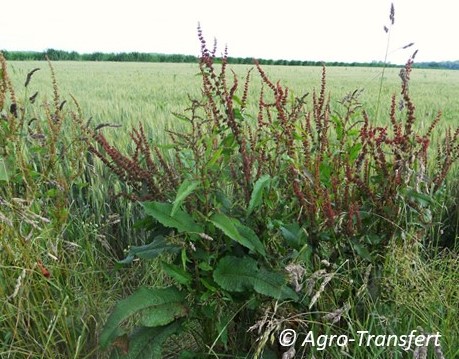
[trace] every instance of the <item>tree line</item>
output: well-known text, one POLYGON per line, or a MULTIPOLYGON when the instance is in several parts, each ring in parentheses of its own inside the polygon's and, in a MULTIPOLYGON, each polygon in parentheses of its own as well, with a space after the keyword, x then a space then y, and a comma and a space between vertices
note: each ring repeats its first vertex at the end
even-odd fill
MULTIPOLYGON (((52 49, 48 49, 42 52, 28 51, 9 51, 3 50, 2 52, 6 59, 10 61, 41 61, 47 58, 52 61, 99 61, 122 62, 158 62, 181 63, 196 63, 199 57, 192 55, 131 52, 111 53, 98 52, 81 54, 75 51, 67 51, 52 49)), ((314 61, 275 59, 258 59, 259 63, 263 65, 302 66, 320 66, 324 64, 327 66, 339 66, 392 67, 396 67, 397 65, 385 63, 381 61, 365 62, 330 62, 314 61)), ((427 62, 415 63, 414 67, 422 68, 445 69, 459 69, 459 60, 457 61, 427 62)), ((229 64, 253 64, 253 58, 251 57, 228 57, 229 64)))

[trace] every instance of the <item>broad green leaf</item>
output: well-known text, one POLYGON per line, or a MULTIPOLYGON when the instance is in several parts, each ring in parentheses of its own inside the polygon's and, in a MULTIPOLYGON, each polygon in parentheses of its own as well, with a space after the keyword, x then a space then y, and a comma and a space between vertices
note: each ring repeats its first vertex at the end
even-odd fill
POLYGON ((411 189, 406 192, 411 201, 417 201, 421 206, 426 207, 433 204, 434 202, 433 198, 430 196, 412 189, 411 189))
POLYGON ((173 203, 173 206, 171 212, 171 216, 173 217, 176 213, 178 209, 186 198, 188 196, 196 189, 200 182, 196 181, 190 181, 187 179, 185 179, 178 189, 176 197, 173 203))
MULTIPOLYGON (((179 305, 184 302, 185 297, 176 287, 162 288, 151 288, 141 287, 130 296, 118 302, 107 320, 100 336, 100 346, 104 349, 117 337, 122 333, 119 327, 122 322, 131 316, 139 312, 147 309, 151 312, 160 307, 166 304, 179 305)), ((171 322, 176 318, 168 316, 164 311, 158 311, 161 323, 166 324, 171 322)))
POLYGON ((295 249, 299 250, 306 242, 305 234, 302 228, 296 222, 291 224, 285 224, 280 227, 281 233, 283 237, 286 241, 288 245, 295 249))
POLYGON ((161 305, 156 306, 153 310, 147 310, 142 312, 141 317, 140 323, 144 326, 149 327, 156 327, 168 324, 173 320, 179 318, 186 316, 188 312, 188 308, 182 303, 176 302, 172 302, 161 305))
POLYGON ((253 230, 241 224, 237 219, 229 217, 225 215, 220 213, 215 213, 210 219, 211 223, 212 223, 218 228, 223 231, 225 235, 249 249, 257 252, 263 255, 266 255, 266 253, 263 245, 253 230))
POLYGON ((192 233, 202 233, 203 231, 202 227, 195 223, 192 217, 186 212, 181 210, 177 210, 177 212, 173 217, 171 214, 173 205, 168 203, 156 202, 143 202, 142 205, 144 208, 146 214, 151 216, 161 223, 163 225, 170 228, 176 228, 179 232, 192 233))
POLYGON ((192 279, 192 278, 191 274, 185 271, 181 268, 177 266, 164 262, 162 262, 162 269, 169 275, 181 284, 185 285, 189 285, 191 283, 192 279))
POLYGON ((133 359, 156 358, 161 358, 162 356, 163 346, 166 340, 172 335, 179 334, 182 329, 182 325, 181 321, 175 321, 168 325, 160 327, 143 327, 137 328, 129 338, 129 352, 125 355, 119 354, 117 350, 112 352, 111 359, 133 359))
POLYGON ((226 348, 228 344, 228 324, 234 322, 232 317, 228 312, 225 316, 225 314, 220 315, 217 317, 216 328, 216 333, 218 337, 218 339, 225 347, 226 348))
MULTIPOLYGON (((266 254, 265 247, 256 234, 252 229, 237 222, 236 227, 244 242, 250 243, 250 244, 253 248, 253 250, 264 256, 266 256, 266 254)), ((251 247, 245 246, 249 249, 251 247)), ((242 241, 241 244, 243 244, 242 241)))
POLYGON ((226 291, 241 292, 253 289, 254 283, 258 280, 256 276, 259 270, 257 262, 249 257, 240 258, 232 256, 226 256, 219 261, 213 275, 215 282, 226 291))
POLYGON ((298 296, 293 289, 286 285, 286 279, 284 275, 280 273, 276 272, 272 272, 265 269, 266 268, 261 268, 257 275, 257 279, 254 285, 255 291, 261 294, 272 297, 276 299, 283 300, 288 299, 299 300, 298 296))
POLYGON ((215 193, 215 198, 214 200, 223 208, 228 210, 232 207, 232 203, 231 202, 225 194, 221 190, 217 190, 215 193))
POLYGON ((286 284, 285 276, 276 272, 269 271, 264 268, 259 266, 255 260, 249 257, 240 258, 232 256, 227 256, 220 260, 213 275, 214 281, 227 291, 241 292, 254 290, 255 292, 281 300, 288 299, 298 300, 298 295, 290 288, 286 284))
POLYGON ((152 242, 146 245, 140 246, 135 246, 131 247, 126 258, 117 262, 120 264, 130 264, 136 256, 142 259, 152 259, 158 256, 163 253, 176 253, 180 251, 180 247, 170 244, 166 240, 163 236, 157 236, 152 242))
POLYGON ((249 203, 247 210, 247 216, 249 216, 253 211, 253 210, 261 205, 262 201, 263 192, 265 189, 270 183, 270 181, 271 177, 268 175, 264 175, 257 180, 254 186, 249 203))
POLYGON ((241 241, 240 235, 236 227, 233 219, 228 217, 223 214, 217 213, 213 215, 212 215, 210 219, 211 223, 212 223, 218 228, 224 232, 227 236, 236 241, 239 242, 241 241))

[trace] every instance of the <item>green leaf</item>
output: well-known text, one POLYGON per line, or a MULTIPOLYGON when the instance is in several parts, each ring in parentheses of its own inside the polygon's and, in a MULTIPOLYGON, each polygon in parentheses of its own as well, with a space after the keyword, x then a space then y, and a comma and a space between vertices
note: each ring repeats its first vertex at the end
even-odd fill
POLYGON ((198 268, 204 271, 209 271, 213 270, 213 267, 208 263, 204 262, 200 262, 198 265, 198 268))
POLYGON ((233 94, 233 99, 238 105, 242 106, 242 101, 238 96, 234 95, 233 94))
POLYGON ((126 258, 118 262, 118 264, 130 264, 136 256, 142 259, 152 259, 158 256, 163 253, 177 253, 180 251, 180 247, 170 244, 166 240, 163 236, 156 236, 152 242, 146 245, 140 246, 135 246, 131 247, 126 258))
POLYGON ((175 200, 174 199, 173 206, 171 212, 171 216, 173 217, 176 213, 178 209, 186 198, 188 196, 198 187, 199 183, 198 181, 190 181, 187 179, 185 179, 178 189, 175 200))
POLYGON ((212 168, 212 166, 214 166, 221 157, 224 148, 220 146, 220 147, 215 150, 212 148, 210 147, 208 148, 212 150, 212 156, 211 158, 206 165, 207 168, 212 168))
POLYGON ((205 287, 211 292, 214 293, 218 291, 216 287, 213 286, 213 285, 203 278, 201 278, 200 281, 204 286, 205 287))
POLYGON ((257 275, 257 280, 254 285, 255 291, 266 296, 269 296, 280 300, 291 299, 298 300, 299 298, 295 291, 291 288, 286 285, 286 279, 284 275, 280 273, 276 272, 272 272, 265 269, 266 268, 261 268, 257 275))
POLYGON ((180 114, 176 113, 172 113, 172 115, 178 119, 187 123, 191 122, 190 121, 190 120, 187 116, 180 114))
POLYGON ((240 109, 236 108, 233 110, 234 116, 235 118, 239 120, 243 120, 244 118, 242 112, 241 113, 240 109))
POLYGON ((186 316, 188 312, 188 308, 184 304, 175 302, 176 303, 166 303, 162 305, 157 306, 152 310, 143 311, 142 316, 140 322, 143 326, 150 327, 156 327, 168 324, 173 320, 186 316))
POLYGON ((229 148, 233 147, 236 143, 234 134, 231 133, 225 137, 222 142, 223 147, 228 148, 229 148))
POLYGON ((246 247, 253 250, 258 253, 264 256, 266 256, 266 254, 265 247, 256 234, 251 228, 243 225, 239 223, 236 223, 236 226, 239 233, 242 239, 240 243, 244 245, 243 243, 245 242, 247 243, 246 247))
POLYGON ((127 355, 122 355, 117 352, 119 351, 114 351, 110 358, 117 359, 133 359, 156 358, 161 358, 163 346, 166 340, 172 335, 180 333, 182 329, 182 325, 181 321, 175 321, 168 325, 160 327, 141 327, 136 329, 129 338, 129 351, 127 355))
POLYGON ((123 333, 119 327, 122 322, 138 312, 148 309, 150 313, 156 310, 157 320, 164 325, 173 321, 175 317, 170 315, 171 311, 166 311, 163 306, 167 304, 174 306, 181 306, 184 301, 185 297, 176 287, 162 288, 151 288, 141 287, 130 296, 118 302, 107 320, 100 336, 100 346, 104 349, 117 337, 123 333))
POLYGON ((341 141, 344 137, 344 126, 342 120, 339 116, 333 115, 332 114, 331 119, 334 122, 336 131, 337 139, 339 141, 341 141))
POLYGON ((288 245, 295 249, 299 250, 306 242, 306 238, 304 230, 300 227, 298 223, 294 223, 290 224, 285 224, 280 227, 281 233, 283 237, 286 241, 288 245))
POLYGON ((362 144, 361 143, 357 143, 350 147, 349 152, 349 159, 352 163, 353 162, 357 159, 362 148, 362 144))
POLYGON ((319 166, 320 170, 320 180, 326 187, 330 186, 330 180, 333 169, 332 167, 327 160, 324 159, 322 163, 321 162, 319 166))
POLYGON ((0 181, 3 181, 8 182, 10 177, 8 167, 4 158, 0 158, 0 181))
POLYGON ((176 148, 177 146, 174 144, 164 144, 158 145, 160 144, 155 144, 156 147, 163 150, 171 150, 176 148))
POLYGON ((219 261, 213 275, 215 282, 226 291, 241 292, 253 289, 254 283, 258 280, 256 276, 259 270, 257 262, 249 257, 240 258, 232 256, 226 256, 219 261))
POLYGON ((253 230, 241 224, 237 219, 229 217, 225 215, 220 213, 216 213, 210 218, 210 222, 214 224, 218 228, 223 231, 225 235, 249 249, 253 251, 257 252, 265 256, 266 254, 265 249, 263 245, 253 230))
POLYGON ((169 275, 181 284, 185 285, 189 285, 192 281, 192 276, 181 268, 177 266, 164 262, 162 262, 162 269, 169 275))
POLYGON ((407 195, 410 199, 410 200, 418 202, 421 206, 426 207, 433 204, 434 202, 433 198, 423 193, 418 192, 413 189, 411 189, 407 191, 407 195))
POLYGON ((376 245, 380 243, 383 239, 380 235, 369 233, 371 234, 368 234, 364 235, 363 239, 368 243, 372 245, 376 245))
POLYGON ((210 219, 211 223, 212 223, 218 228, 224 232, 228 237, 239 242, 240 240, 240 236, 234 223, 234 220, 230 218, 223 214, 215 213, 210 219))
POLYGON ((351 245, 353 249, 360 257, 369 261, 372 262, 373 260, 366 246, 361 244, 356 241, 351 241, 351 245))
POLYGON ((231 206, 232 208, 232 204, 231 202, 225 194, 225 193, 220 190, 216 190, 215 193, 214 201, 220 205, 223 209, 230 210, 231 206))
POLYGON ((298 296, 291 288, 286 285, 285 277, 280 273, 269 271, 262 267, 260 268, 257 262, 253 259, 249 257, 240 258, 232 256, 226 256, 220 260, 213 274, 213 278, 219 286, 228 291, 241 292, 254 290, 255 292, 281 300, 288 299, 298 300, 298 296))
POLYGON ((176 228, 179 232, 192 233, 202 233, 203 231, 202 227, 195 223, 192 217, 186 212, 178 209, 173 217, 171 214, 173 206, 172 204, 159 202, 143 202, 142 205, 144 208, 146 214, 153 217, 163 225, 170 228, 176 228))
POLYGON ((249 203, 247 210, 247 216, 249 216, 253 211, 253 210, 261 205, 263 193, 266 187, 269 186, 271 177, 268 175, 264 175, 257 180, 254 186, 249 203))
POLYGON ((424 208, 422 209, 421 210, 421 214, 420 212, 422 222, 426 224, 427 223, 431 223, 432 221, 432 213, 429 208, 424 208))

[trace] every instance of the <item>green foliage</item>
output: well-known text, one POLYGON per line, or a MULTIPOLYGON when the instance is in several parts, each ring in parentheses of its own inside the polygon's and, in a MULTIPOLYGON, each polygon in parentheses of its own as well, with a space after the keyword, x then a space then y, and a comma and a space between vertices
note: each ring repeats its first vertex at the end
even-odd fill
MULTIPOLYGON (((380 114, 386 121, 375 122, 371 104, 361 103, 360 90, 341 98, 338 88, 352 85, 333 86, 333 97, 327 97, 325 69, 319 89, 300 97, 284 84, 293 82, 285 69, 257 67, 240 76, 241 66, 228 70, 231 58, 216 59, 213 52, 204 48, 199 64, 203 91, 194 91, 184 113, 174 115, 181 122, 167 128, 171 141, 166 143, 162 128, 171 109, 182 108, 189 88, 175 80, 179 67, 143 67, 118 65, 116 74, 146 79, 145 73, 155 72, 161 90, 151 102, 151 94, 91 81, 91 92, 77 86, 90 101, 100 95, 109 105, 84 105, 99 115, 95 129, 84 120, 76 100, 71 107, 62 100, 54 83, 51 103, 33 107, 37 94, 28 93, 28 84, 42 73, 35 69, 23 74, 19 63, 17 72, 26 81, 23 98, 18 97, 2 63, 0 139, 0 224, 1 244, 0 295, 7 295, 1 323, 1 344, 11 356, 100 357, 107 353, 95 352, 99 323, 115 298, 125 297, 115 308, 102 331, 101 344, 114 347, 112 357, 161 357, 174 340, 170 335, 181 334, 175 356, 184 349, 182 357, 222 356, 281 357, 282 353, 274 340, 285 326, 335 335, 372 328, 377 332, 404 332, 419 324, 428 331, 440 330, 446 339, 443 344, 448 357, 457 356, 457 327, 456 258, 437 254, 439 234, 447 233, 449 244, 457 240, 454 198, 445 183, 454 177, 449 174, 457 160, 459 134, 443 126, 443 134, 438 136, 429 121, 435 117, 426 101, 415 112, 416 86, 407 86, 412 64, 406 64, 402 90, 380 114), (104 122, 113 115, 121 124, 138 117, 156 119, 149 128, 135 127, 129 135, 116 130, 116 147, 106 127, 117 127, 104 122), (135 202, 133 206, 106 189, 108 185, 135 202), (120 251, 130 244, 123 259, 113 268, 120 251), (131 228, 136 219, 136 204, 143 219, 131 228), (165 97, 165 88, 172 88, 173 98, 165 97), (91 161, 98 156, 106 167, 91 161), (283 83, 270 80, 280 75, 283 83), (166 68, 170 77, 161 77, 166 68)), ((358 349, 351 355, 361 358, 379 356, 375 349, 358 349)), ((81 65, 66 63, 65 72, 81 74, 81 65)), ((296 69, 293 76, 303 86, 305 69, 296 69)), ((444 115, 454 124, 454 108, 448 105, 444 115)), ((64 59, 65 54, 50 49, 47 55, 64 59)), ((324 356, 339 357, 344 354, 333 348, 324 356)), ((440 82, 456 84, 451 73, 440 82)), ((140 54, 127 54, 128 61, 141 58, 140 54)), ((397 347, 387 355, 401 356, 397 347)), ((103 64, 104 71, 113 71, 110 64, 103 64)), ((300 63, 282 61, 278 64, 296 65, 300 63)), ((100 52, 93 59, 107 59, 100 52)))
POLYGON ((247 210, 247 216, 250 216, 251 214, 254 210, 262 205, 263 197, 264 192, 266 191, 267 187, 269 187, 271 181, 271 177, 268 175, 264 175, 257 180, 254 185, 249 204, 247 210))
POLYGON ((231 218, 221 213, 217 213, 211 216, 210 221, 212 223, 218 228, 223 231, 225 235, 247 248, 260 254, 264 256, 266 254, 265 249, 262 243, 259 239, 254 231, 250 228, 241 224, 240 221, 235 218, 231 218))
POLYGON ((173 217, 176 213, 178 209, 187 197, 199 186, 199 182, 195 181, 188 181, 186 178, 177 191, 177 194, 175 199, 173 203, 173 206, 171 212, 171 216, 173 217))
POLYGON ((180 322, 177 321, 165 326, 153 326, 141 327, 137 329, 127 338, 123 338, 119 345, 122 349, 122 353, 120 355, 119 351, 114 351, 110 358, 117 359, 132 359, 155 358, 161 358, 162 356, 164 342, 171 336, 180 332, 180 322))
POLYGON ((181 232, 201 233, 203 230, 193 219, 189 214, 184 211, 180 210, 176 210, 174 214, 172 214, 174 207, 173 205, 167 203, 153 202, 144 202, 143 205, 146 214, 153 217, 157 220, 163 225, 167 227, 174 228, 181 232))
POLYGON ((168 324, 172 322, 177 318, 183 317, 187 312, 187 308, 184 303, 185 297, 180 291, 173 287, 158 289, 154 289, 141 287, 132 295, 118 302, 106 323, 100 337, 100 345, 104 348, 117 338, 125 334, 120 328, 120 324, 127 319, 138 312, 142 312, 142 316, 141 325, 148 327, 160 327, 168 324))
POLYGON ((123 265, 132 263, 135 257, 143 259, 153 259, 165 253, 177 253, 180 251, 180 247, 172 244, 167 241, 163 236, 156 236, 152 242, 148 244, 140 246, 134 246, 130 247, 129 251, 125 259, 118 262, 118 263, 123 265))
POLYGON ((284 300, 289 299, 298 300, 298 295, 290 288, 287 285, 285 276, 279 273, 271 272, 262 267, 260 268, 256 260, 247 257, 239 258, 231 256, 226 256, 219 261, 213 275, 214 281, 227 291, 244 292, 251 292, 252 290, 263 295, 269 296, 279 300, 284 300))
MULTIPOLYGON (((333 110, 331 101, 326 94, 326 74, 323 70, 320 90, 313 92, 309 106, 305 96, 297 97, 279 83, 273 83, 258 63, 255 64, 262 87, 259 98, 257 115, 248 112, 249 88, 253 81, 251 69, 245 76, 242 94, 238 94, 239 80, 235 74, 229 80, 226 57, 221 59, 220 73, 216 69, 215 57, 204 46, 200 60, 203 98, 192 100, 187 113, 175 116, 190 125, 181 132, 171 131, 171 144, 166 147, 152 144, 143 137, 143 128, 133 129, 134 154, 128 157, 111 147, 101 134, 95 139, 103 152, 93 152, 104 161, 112 159, 112 170, 122 178, 136 179, 130 197, 151 199, 142 203, 145 214, 157 228, 166 229, 165 240, 181 248, 180 255, 167 256, 161 267, 169 279, 188 294, 189 308, 188 324, 198 318, 201 326, 199 342, 215 351, 249 353, 252 349, 255 338, 247 336, 242 328, 252 326, 263 314, 260 308, 272 308, 276 315, 328 310, 329 303, 347 303, 356 299, 348 283, 337 282, 334 277, 345 266, 346 274, 359 291, 375 278, 383 266, 387 245, 401 237, 413 244, 417 239, 410 234, 416 232, 427 240, 427 233, 434 225, 435 206, 444 200, 442 189, 447 173, 458 158, 459 132, 445 134, 447 144, 438 151, 436 168, 428 167, 430 137, 440 117, 422 134, 415 127, 415 112, 406 81, 402 83, 401 100, 407 110, 397 113, 395 94, 392 99, 387 126, 383 127, 371 122, 369 115, 360 109, 359 91, 351 92, 333 110), (363 262, 370 265, 368 275, 363 278, 360 270, 363 262)), ((282 326, 274 323, 273 327, 259 328, 258 346, 253 355, 259 358, 268 346, 268 339, 282 326)), ((325 321, 308 314, 310 320, 326 326, 325 321)), ((377 283, 371 294, 378 298, 381 289, 377 283)), ((404 69, 408 80, 412 63, 411 59, 404 69)))

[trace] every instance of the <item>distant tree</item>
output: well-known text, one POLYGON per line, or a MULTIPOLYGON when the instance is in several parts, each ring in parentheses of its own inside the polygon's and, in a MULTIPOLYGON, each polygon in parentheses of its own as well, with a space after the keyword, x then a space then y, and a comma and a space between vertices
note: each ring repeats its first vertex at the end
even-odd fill
MULTIPOLYGON (((7 60, 14 61, 20 61, 43 60, 47 57, 53 61, 106 61, 129 62, 154 62, 195 63, 198 59, 196 56, 179 54, 165 54, 136 52, 106 53, 99 52, 79 54, 78 52, 74 51, 69 52, 50 48, 43 52, 25 51, 9 51, 5 50, 1 51, 7 60)), ((325 64, 321 61, 300 60, 268 59, 258 59, 259 63, 263 65, 272 65, 313 66, 321 66, 325 64)), ((444 69, 459 70, 459 60, 455 61, 427 62, 416 63, 412 66, 419 68, 444 69)), ((386 63, 379 61, 373 61, 369 63, 356 62, 348 63, 335 61, 325 63, 328 66, 341 66, 394 67, 400 66, 395 64, 386 63)), ((237 57, 228 57, 228 63, 233 64, 253 64, 253 57, 248 57, 243 58, 237 57)))
POLYGON ((90 61, 104 61, 104 58, 108 55, 105 55, 101 52, 95 52, 89 55, 90 61))
POLYGON ((81 57, 79 53, 75 51, 73 51, 69 53, 69 58, 67 59, 73 61, 77 61, 81 60, 81 57))

